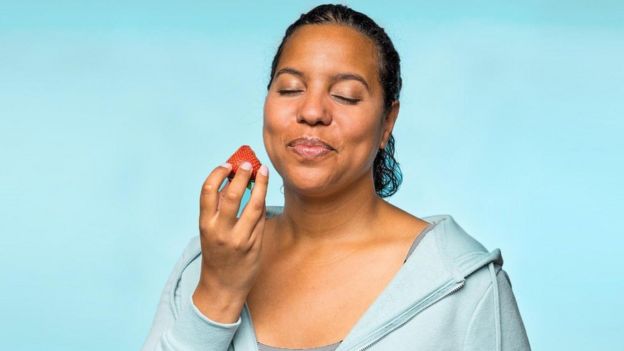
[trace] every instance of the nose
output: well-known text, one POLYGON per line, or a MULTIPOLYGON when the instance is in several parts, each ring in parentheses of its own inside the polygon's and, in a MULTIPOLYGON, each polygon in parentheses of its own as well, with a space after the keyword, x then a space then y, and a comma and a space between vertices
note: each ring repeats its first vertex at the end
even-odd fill
POLYGON ((324 100, 324 96, 322 92, 317 90, 316 92, 311 89, 309 89, 304 96, 297 114, 297 122, 301 123, 305 123, 309 125, 314 126, 319 124, 324 125, 329 125, 331 122, 331 117, 324 100))

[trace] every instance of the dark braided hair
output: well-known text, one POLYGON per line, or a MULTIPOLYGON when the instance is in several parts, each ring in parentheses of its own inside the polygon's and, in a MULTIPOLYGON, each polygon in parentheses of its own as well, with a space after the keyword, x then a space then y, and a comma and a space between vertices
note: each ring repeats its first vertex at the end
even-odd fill
MULTIPOLYGON (((348 26, 357 30, 371 39, 377 47, 379 60, 379 77, 384 93, 384 114, 388 113, 394 101, 398 101, 402 83, 400 72, 400 58, 390 39, 383 29, 368 16, 343 5, 326 4, 317 6, 308 12, 301 15, 299 19, 288 27, 275 55, 272 63, 269 83, 266 89, 270 89, 271 84, 286 41, 294 33, 296 29, 304 25, 317 24, 339 24, 348 26)), ((384 148, 378 150, 373 166, 373 175, 376 194, 383 198, 391 196, 397 192, 402 180, 402 174, 398 163, 394 157, 395 145, 394 137, 391 133, 384 148)))

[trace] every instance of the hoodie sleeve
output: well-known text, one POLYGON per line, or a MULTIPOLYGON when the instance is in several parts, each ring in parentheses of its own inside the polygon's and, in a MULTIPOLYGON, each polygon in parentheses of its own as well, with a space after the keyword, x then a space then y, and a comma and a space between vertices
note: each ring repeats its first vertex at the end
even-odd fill
POLYGON ((499 351, 531 351, 527 335, 507 273, 501 269, 496 273, 494 264, 490 264, 489 268, 492 281, 492 285, 487 289, 477 305, 468 327, 464 344, 464 351, 494 350, 499 351))
POLYGON ((192 295, 182 295, 179 288, 183 271, 193 259, 198 257, 196 238, 193 238, 184 251, 181 258, 177 262, 164 287, 150 331, 141 351, 225 351, 230 349, 230 344, 234 335, 241 323, 240 316, 237 322, 225 324, 213 321, 202 314, 193 302, 192 295))

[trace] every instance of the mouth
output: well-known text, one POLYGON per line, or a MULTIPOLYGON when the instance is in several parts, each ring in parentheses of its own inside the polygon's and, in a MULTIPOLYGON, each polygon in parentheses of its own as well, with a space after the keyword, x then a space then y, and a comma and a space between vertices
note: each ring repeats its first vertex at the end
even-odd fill
POLYGON ((300 145, 310 147, 322 147, 327 149, 331 151, 335 149, 328 143, 319 138, 315 137, 301 137, 290 141, 287 145, 291 147, 300 146, 300 145))
POLYGON ((290 149, 302 158, 309 160, 313 159, 320 158, 335 150, 335 148, 330 145, 319 138, 313 137, 302 137, 290 141, 287 145, 289 149, 290 149))

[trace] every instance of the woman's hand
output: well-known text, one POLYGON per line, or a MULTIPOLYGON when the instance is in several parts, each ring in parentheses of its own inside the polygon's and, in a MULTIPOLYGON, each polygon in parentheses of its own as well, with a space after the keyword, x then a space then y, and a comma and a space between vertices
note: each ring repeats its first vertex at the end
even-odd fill
POLYGON ((230 323, 237 321, 248 294, 254 284, 259 268, 259 257, 265 220, 265 200, 268 182, 268 169, 263 165, 258 172, 251 196, 240 217, 237 218, 242 198, 251 174, 251 165, 246 162, 238 170, 232 181, 219 191, 220 186, 231 171, 231 165, 225 164, 214 169, 204 182, 200 197, 200 215, 199 222, 202 256, 201 274, 198 285, 193 295, 193 302, 204 315, 217 322, 230 323))

